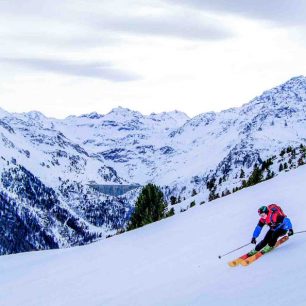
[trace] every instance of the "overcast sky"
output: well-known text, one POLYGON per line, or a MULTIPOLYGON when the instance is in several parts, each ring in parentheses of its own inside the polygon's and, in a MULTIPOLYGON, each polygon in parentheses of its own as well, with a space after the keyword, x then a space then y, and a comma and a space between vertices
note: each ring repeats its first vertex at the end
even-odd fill
POLYGON ((20 112, 36 110, 52 117, 63 118, 69 115, 78 115, 95 111, 104 114, 118 106, 126 107, 146 114, 177 110, 192 116, 209 111, 218 111, 242 105, 266 90, 299 75, 306 75, 306 1, 301 0, 114 0, 0 0, 0 107, 8 111, 20 112))

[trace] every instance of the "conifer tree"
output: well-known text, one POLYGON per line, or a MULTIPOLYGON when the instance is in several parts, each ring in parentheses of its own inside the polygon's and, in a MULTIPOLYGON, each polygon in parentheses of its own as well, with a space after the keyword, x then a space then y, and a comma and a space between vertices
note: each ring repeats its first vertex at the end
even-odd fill
POLYGON ((285 155, 286 151, 287 150, 283 149, 282 150, 280 154, 281 158, 282 157, 285 155))
POLYGON ((176 214, 175 213, 175 212, 173 207, 166 213, 166 217, 170 217, 176 214))
POLYGON ((159 188, 159 187, 153 184, 147 184, 142 190, 136 202, 134 211, 129 222, 127 229, 130 230, 137 228, 156 221, 160 220, 166 216, 166 205, 164 199, 163 194, 159 188))
POLYGON ((274 177, 275 175, 275 173, 274 172, 269 170, 266 177, 266 180, 268 180, 274 177))
POLYGON ((279 170, 279 172, 283 171, 284 168, 282 163, 280 163, 279 170))
POLYGON ((300 157, 298 161, 298 166, 304 165, 304 162, 303 157, 300 157))
POLYGON ((177 202, 177 198, 175 196, 171 196, 170 199, 170 201, 171 205, 175 205, 177 202))
POLYGON ((262 181, 263 177, 262 172, 259 168, 257 164, 255 164, 253 171, 251 175, 248 180, 247 185, 248 186, 252 186, 262 181))
POLYGON ((195 201, 192 201, 190 204, 190 208, 194 207, 196 205, 195 201))

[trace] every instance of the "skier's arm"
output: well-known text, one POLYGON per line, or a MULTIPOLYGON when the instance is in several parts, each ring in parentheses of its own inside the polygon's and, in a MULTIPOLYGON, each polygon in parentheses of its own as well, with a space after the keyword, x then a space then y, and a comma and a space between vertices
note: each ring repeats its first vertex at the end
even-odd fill
POLYGON ((264 225, 264 223, 260 221, 259 222, 257 226, 256 226, 254 231, 253 234, 253 238, 257 238, 259 236, 264 225))
POLYGON ((283 221, 283 227, 281 227, 285 230, 289 230, 291 229, 292 231, 292 225, 290 219, 287 217, 285 217, 283 221))

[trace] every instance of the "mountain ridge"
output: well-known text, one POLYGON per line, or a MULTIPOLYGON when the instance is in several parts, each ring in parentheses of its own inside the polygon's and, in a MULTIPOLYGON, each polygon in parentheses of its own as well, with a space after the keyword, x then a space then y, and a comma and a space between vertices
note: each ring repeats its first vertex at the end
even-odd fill
MULTIPOLYGON (((11 114, 0 109, 0 187, 10 195, 1 178, 16 167, 22 167, 28 171, 45 186, 54 190, 61 207, 68 208, 68 213, 62 223, 76 216, 87 230, 83 231, 84 238, 88 235, 111 235, 124 227, 133 209, 135 200, 142 185, 153 183, 160 185, 168 202, 171 196, 178 198, 191 198, 194 192, 204 194, 202 201, 207 201, 217 195, 241 186, 240 171, 244 171, 246 176, 250 175, 255 164, 260 164, 265 160, 279 154, 281 150, 290 146, 296 148, 301 144, 306 144, 306 77, 300 76, 291 79, 285 83, 265 92, 241 107, 218 112, 207 112, 191 118, 179 111, 167 112, 145 116, 138 112, 119 107, 104 115, 93 113, 79 117, 71 116, 64 119, 56 119, 48 118, 38 112, 11 114), (100 185, 138 185, 138 188, 120 197, 116 197, 98 193, 90 187, 90 182, 100 185), (214 188, 208 188, 212 181, 216 182, 214 188)), ((278 174, 279 159, 274 159, 273 172, 278 174)), ((17 198, 12 195, 15 200, 21 201, 22 193, 17 198)), ((30 190, 24 189, 28 198, 30 190)), ((35 197, 31 195, 28 206, 35 197)), ((296 159, 292 166, 297 164, 296 159)))

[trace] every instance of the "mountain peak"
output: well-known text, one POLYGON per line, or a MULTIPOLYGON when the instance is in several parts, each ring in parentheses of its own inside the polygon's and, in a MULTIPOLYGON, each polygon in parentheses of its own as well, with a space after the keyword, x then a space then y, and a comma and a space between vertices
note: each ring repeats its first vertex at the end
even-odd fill
POLYGON ((84 114, 78 117, 83 118, 96 119, 100 119, 104 117, 104 115, 99 114, 96 112, 92 112, 88 114, 84 114))
POLYGON ((256 97, 252 100, 242 106, 243 111, 249 112, 252 108, 258 105, 264 105, 266 107, 275 109, 277 107, 298 107, 303 104, 306 105, 306 77, 302 76, 298 76, 292 78, 284 83, 271 89, 264 91, 261 95, 256 97))
POLYGON ((24 114, 24 115, 30 119, 35 120, 39 120, 48 118, 44 115, 44 114, 38 111, 30 111, 22 114, 24 114))
POLYGON ((112 113, 123 113, 132 112, 136 112, 132 110, 131 109, 120 106, 119 106, 114 108, 109 112, 112 113))
POLYGON ((292 78, 286 82, 279 86, 280 88, 289 90, 302 88, 306 89, 306 77, 301 75, 302 76, 297 76, 292 78))
POLYGON ((293 77, 286 82, 286 83, 291 82, 299 82, 303 81, 301 82, 306 82, 306 77, 302 75, 298 76, 293 77))
POLYGON ((0 118, 2 118, 9 115, 9 113, 0 107, 0 118))
POLYGON ((117 107, 112 109, 106 116, 124 117, 129 117, 134 116, 139 117, 143 117, 143 116, 140 112, 131 110, 131 109, 119 106, 117 107))
POLYGON ((148 118, 159 121, 171 120, 175 120, 176 121, 182 125, 187 121, 190 119, 185 113, 180 111, 174 110, 174 111, 158 113, 151 113, 148 117, 148 118))

